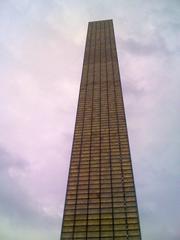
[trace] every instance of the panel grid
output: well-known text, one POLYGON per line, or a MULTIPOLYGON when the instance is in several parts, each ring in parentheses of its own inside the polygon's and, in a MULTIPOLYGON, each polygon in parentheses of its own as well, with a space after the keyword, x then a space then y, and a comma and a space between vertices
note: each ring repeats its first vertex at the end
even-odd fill
POLYGON ((74 136, 71 159, 68 181, 62 228, 61 239, 114 239, 139 240, 141 239, 138 213, 133 174, 129 146, 126 122, 119 71, 113 24, 111 20, 91 22, 89 22, 84 59, 79 98, 74 136))

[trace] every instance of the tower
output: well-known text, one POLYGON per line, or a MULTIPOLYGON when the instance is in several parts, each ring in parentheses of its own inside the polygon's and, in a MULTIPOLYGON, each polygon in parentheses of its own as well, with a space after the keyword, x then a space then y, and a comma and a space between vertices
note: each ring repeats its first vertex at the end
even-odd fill
POLYGON ((106 21, 89 22, 84 58, 80 90, 73 143, 66 196, 61 236, 61 240, 68 239, 94 239, 104 239, 109 240, 113 239, 126 240, 140 240, 141 238, 137 205, 132 167, 128 139, 127 129, 120 78, 113 26, 112 20, 104 20, 106 21))

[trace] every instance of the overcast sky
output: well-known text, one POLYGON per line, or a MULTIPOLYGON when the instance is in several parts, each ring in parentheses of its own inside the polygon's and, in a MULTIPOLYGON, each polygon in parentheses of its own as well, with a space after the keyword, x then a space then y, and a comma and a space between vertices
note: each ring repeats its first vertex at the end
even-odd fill
POLYGON ((55 240, 59 239, 72 141, 85 42, 88 21, 107 19, 113 19, 117 45, 129 134, 141 224, 142 236, 143 240, 180 240, 180 234, 180 129, 180 24, 180 0, 93 0, 89 1, 63 0, 0 0, 0 120, 0 240, 55 240))

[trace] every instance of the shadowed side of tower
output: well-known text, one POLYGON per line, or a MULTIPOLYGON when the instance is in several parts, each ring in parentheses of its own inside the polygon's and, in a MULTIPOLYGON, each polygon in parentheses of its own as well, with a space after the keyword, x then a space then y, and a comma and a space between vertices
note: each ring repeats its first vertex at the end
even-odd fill
POLYGON ((122 92, 114 33, 112 20, 90 22, 88 27, 82 75, 79 98, 76 120, 68 182, 65 204, 61 236, 61 240, 68 239, 102 239, 137 240, 141 239, 138 213, 131 159, 130 153, 122 92))

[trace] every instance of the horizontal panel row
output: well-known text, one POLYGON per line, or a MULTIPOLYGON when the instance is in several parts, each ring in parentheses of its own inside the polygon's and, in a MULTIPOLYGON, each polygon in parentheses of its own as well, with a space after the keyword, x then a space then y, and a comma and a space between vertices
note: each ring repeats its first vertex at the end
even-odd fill
MULTIPOLYGON (((121 197, 116 198, 114 197, 113 199, 101 198, 101 202, 108 202, 106 203, 115 202, 127 202, 125 203, 129 202, 133 202, 137 200, 136 199, 135 197, 131 197, 119 198, 121 197)), ((66 199, 66 203, 69 204, 74 204, 76 203, 76 199, 71 200, 70 199, 66 199)), ((87 196, 82 196, 78 198, 77 199, 87 199, 87 196)), ((83 207, 82 205, 81 207, 83 207)))
POLYGON ((106 174, 106 169, 108 172, 112 169, 113 170, 118 170, 120 175, 121 175, 124 173, 132 173, 132 169, 131 165, 123 167, 120 162, 118 163, 111 163, 107 162, 106 164, 102 164, 99 162, 94 162, 91 164, 86 164, 88 163, 83 164, 83 163, 79 165, 78 164, 76 165, 71 164, 70 171, 70 175, 71 177, 75 177, 79 175, 79 177, 95 176, 95 175, 99 176, 100 175, 104 176, 104 179, 108 178, 109 174, 106 174), (93 171, 95 172, 90 171, 90 173, 86 170, 90 170, 96 168, 94 169, 104 170, 101 175, 101 171, 93 171))
POLYGON ((95 232, 88 231, 86 232, 74 232, 73 234, 71 233, 62 233, 63 238, 65 236, 70 238, 71 240, 71 237, 75 236, 80 237, 82 237, 86 238, 86 233, 87 235, 87 236, 96 237, 100 236, 103 237, 107 237, 120 236, 118 237, 125 236, 129 236, 127 237, 135 236, 139 236, 140 232, 137 230, 129 230, 128 232, 126 231, 121 231, 116 230, 116 231, 112 232, 114 231, 101 231, 101 236, 99 231, 95 232))
MULTIPOLYGON (((106 219, 100 218, 102 219, 89 219, 88 222, 88 226, 99 225, 99 224, 104 225, 126 225, 128 226, 130 224, 138 224, 138 218, 128 218, 124 219, 122 218, 106 219)), ((72 220, 64 220, 63 222, 63 226, 87 226, 87 222, 85 218, 85 220, 74 220, 74 218, 72 222, 72 220)))
POLYGON ((87 214, 96 214, 113 213, 121 213, 120 217, 123 218, 127 216, 124 214, 128 213, 129 214, 138 212, 136 211, 138 210, 134 207, 135 208, 129 208, 125 209, 112 206, 108 208, 102 207, 100 208, 100 205, 98 206, 92 206, 86 205, 88 206, 84 209, 80 208, 79 210, 77 207, 77 205, 75 205, 76 208, 72 209, 65 208, 65 210, 64 214, 67 215, 72 215, 76 214, 79 220, 79 215, 83 216, 82 215, 82 214, 86 215, 87 214), (92 208, 93 207, 95 208, 92 208))
MULTIPOLYGON (((98 199, 76 199, 78 200, 74 203, 67 203, 65 204, 65 208, 72 209, 76 208, 80 208, 81 209, 82 204, 87 204, 85 203, 89 202, 89 204, 94 203, 99 204, 100 202, 100 200, 98 199)), ((122 201, 120 202, 113 202, 113 207, 125 208, 128 209, 132 207, 136 207, 136 203, 135 201, 133 202, 126 202, 122 201)), ((101 208, 112 207, 112 202, 101 202, 100 208, 101 206, 101 208)))
MULTIPOLYGON (((118 208, 113 208, 113 213, 104 213, 101 211, 100 213, 99 209, 93 209, 92 213, 89 214, 94 214, 101 213, 101 214, 100 218, 103 219, 123 219, 125 220, 127 218, 138 218, 138 216, 136 212, 128 212, 122 213, 124 212, 117 212, 116 214, 116 210, 118 210, 118 208)), ((76 217, 76 220, 79 220, 78 216, 80 216, 75 214, 74 214, 73 210, 71 215, 67 215, 65 214, 64 216, 64 220, 74 220, 76 217)), ((95 220, 91 221, 90 219, 90 222, 98 222, 98 220, 94 221, 95 220)))
POLYGON ((101 192, 109 192, 110 188, 112 193, 113 191, 114 193, 119 192, 123 192, 122 188, 124 188, 122 187, 126 185, 124 183, 120 183, 118 182, 111 184, 113 185, 109 184, 96 184, 98 183, 91 185, 89 185, 87 181, 87 183, 83 181, 84 182, 79 181, 79 182, 74 184, 74 183, 68 186, 68 190, 70 191, 75 189, 97 189, 101 189, 101 192), (82 188, 81 187, 81 185, 84 185, 84 187, 82 188), (104 189, 107 189, 107 191, 102 190, 104 189))
POLYGON ((78 200, 74 203, 66 203, 65 206, 65 210, 73 210, 68 212, 70 212, 73 213, 75 208, 78 209, 85 209, 83 212, 83 214, 88 212, 88 209, 95 209, 101 211, 101 210, 105 211, 109 211, 112 209, 114 209, 119 212, 136 212, 136 211, 137 208, 135 200, 134 202, 127 202, 127 203, 123 201, 107 202, 101 202, 96 199, 81 199, 83 200, 78 200))
POLYGON ((73 189, 68 189, 67 193, 68 195, 73 194, 85 194, 89 192, 91 193, 95 192, 103 194, 112 193, 115 195, 121 196, 120 195, 124 192, 134 192, 134 185, 130 186, 132 187, 119 187, 116 193, 116 189, 111 189, 113 188, 108 189, 107 188, 105 192, 103 188, 103 191, 101 191, 101 189, 97 187, 91 188, 93 187, 89 188, 90 187, 86 188, 78 188, 78 185, 76 189, 72 190, 73 189))
MULTIPOLYGON (((113 187, 116 187, 121 186, 121 183, 123 184, 124 183, 126 178, 132 178, 132 174, 122 173, 121 175, 119 171, 118 172, 112 171, 112 175, 113 173, 117 175, 116 177, 112 178, 112 181, 109 180, 105 181, 106 180, 102 181, 97 179, 90 178, 90 181, 88 178, 84 177, 79 178, 79 181, 77 177, 70 177, 69 180, 69 184, 72 185, 76 185, 77 181, 78 183, 87 184, 95 184, 103 186, 107 184, 107 187, 109 187, 108 183, 109 184, 111 184, 111 182, 113 183, 113 187), (118 177, 119 174, 119 179, 118 177), (118 185, 119 183, 120 185, 118 185)), ((98 169, 95 170, 98 171, 98 169)), ((108 171, 107 172, 108 174, 108 171)), ((110 171, 109 172, 110 174, 110 171)))
POLYGON ((113 224, 105 225, 99 224, 101 225, 93 225, 86 227, 88 226, 66 226, 68 227, 64 226, 63 228, 63 232, 67 232, 78 231, 78 232, 85 231, 88 229, 88 231, 97 231, 99 230, 104 231, 113 230, 111 229, 118 230, 128 230, 126 231, 131 230, 139 230, 139 225, 137 224, 128 224, 128 225, 126 224, 122 225, 124 224, 118 225, 120 224, 113 224))
MULTIPOLYGON (((121 162, 116 160, 115 161, 111 160, 108 160, 101 162, 101 160, 95 159, 91 161, 87 161, 83 160, 79 163, 78 161, 77 163, 73 161, 71 164, 70 171, 70 173, 75 175, 80 169, 83 174, 83 170, 92 169, 96 168, 104 170, 111 170, 109 169, 115 170, 119 170, 120 172, 122 171, 127 173, 132 171, 131 161, 125 163, 129 164, 125 166, 123 166, 121 162)), ((85 170, 84 172, 86 172, 85 170)))
MULTIPOLYGON (((140 236, 132 236, 127 238, 126 235, 124 238, 122 235, 120 239, 119 236, 115 236, 114 235, 113 240, 139 240, 141 239, 140 236)), ((98 240, 102 239, 100 235, 100 237, 91 237, 89 236, 85 239, 90 240, 98 240)), ((70 239, 73 240, 71 239, 75 240, 73 239, 80 240, 84 240, 84 237, 74 237, 70 239)), ((103 240, 112 240, 112 238, 106 237, 104 235, 103 240)), ((67 237, 61 237, 61 240, 67 240, 67 239, 69 240, 69 237, 65 238, 67 237)))
POLYGON ((98 191, 100 192, 94 193, 93 192, 93 191, 90 192, 88 188, 87 191, 83 190, 85 191, 80 191, 76 192, 68 191, 67 195, 67 199, 75 199, 79 197, 80 199, 83 196, 88 196, 88 193, 92 193, 90 194, 89 198, 93 198, 98 197, 99 199, 104 198, 114 197, 129 196, 135 196, 134 188, 133 191, 123 191, 123 190, 118 192, 117 190, 117 192, 113 191, 105 192, 105 193, 98 191))

